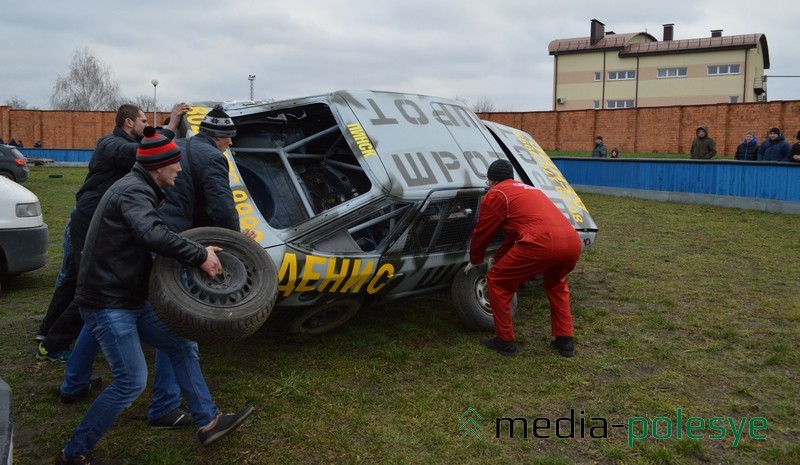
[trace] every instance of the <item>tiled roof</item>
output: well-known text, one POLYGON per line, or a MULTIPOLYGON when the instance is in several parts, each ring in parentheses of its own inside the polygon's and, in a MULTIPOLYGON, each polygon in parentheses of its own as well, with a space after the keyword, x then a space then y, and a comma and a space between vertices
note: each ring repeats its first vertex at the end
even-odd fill
POLYGON ((608 49, 623 49, 629 41, 640 34, 644 36, 645 40, 656 41, 655 37, 645 32, 638 33, 612 34, 606 35, 594 45, 590 45, 590 37, 585 37, 566 39, 559 39, 551 41, 548 47, 549 54, 575 53, 587 51, 594 51, 608 49))
POLYGON ((622 53, 631 55, 638 54, 677 51, 688 51, 700 49, 735 48, 752 48, 757 47, 759 39, 763 34, 749 34, 743 35, 712 37, 693 39, 678 40, 632 44, 622 53))
POLYGON ((769 55, 767 45, 766 36, 760 33, 752 34, 701 38, 665 41, 659 41, 645 31, 638 33, 614 34, 606 35, 594 45, 590 45, 590 37, 552 40, 549 45, 548 50, 550 55, 588 52, 613 49, 619 50, 620 57, 698 52, 714 50, 755 48, 761 45, 764 61, 764 69, 769 69, 769 55), (630 43, 631 40, 640 35, 644 36, 645 42, 630 43))

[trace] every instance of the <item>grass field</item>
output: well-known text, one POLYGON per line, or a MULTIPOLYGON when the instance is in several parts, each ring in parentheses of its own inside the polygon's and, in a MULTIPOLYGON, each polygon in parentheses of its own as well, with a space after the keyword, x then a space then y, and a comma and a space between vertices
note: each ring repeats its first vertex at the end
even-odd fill
MULTIPOLYGON (((321 337, 289 337, 265 329, 243 342, 221 346, 200 346, 205 374, 219 407, 230 410, 252 403, 257 411, 241 429, 212 447, 202 449, 192 431, 155 431, 145 421, 149 390, 122 416, 94 451, 99 458, 119 464, 587 464, 800 464, 800 287, 793 273, 800 262, 800 217, 749 211, 584 194, 582 198, 601 229, 596 245, 586 252, 570 277, 577 344, 575 358, 562 358, 549 348, 549 318, 546 298, 539 288, 522 289, 515 323, 521 348, 517 357, 505 358, 481 348, 478 334, 462 328, 446 293, 362 311, 346 326, 321 337), (494 425, 501 418, 516 418, 513 439, 507 422, 501 421, 499 439, 494 425)), ((50 264, 3 284, 0 300, 0 348, 3 358, 0 374, 14 391, 15 463, 22 465, 50 463, 88 407, 88 400, 70 406, 59 404, 56 387, 63 374, 63 365, 35 361, 33 336, 48 303, 60 261, 61 234, 84 168, 34 168, 27 186, 39 196, 50 231, 50 264)), ((94 366, 108 383, 109 372, 101 359, 94 366)))

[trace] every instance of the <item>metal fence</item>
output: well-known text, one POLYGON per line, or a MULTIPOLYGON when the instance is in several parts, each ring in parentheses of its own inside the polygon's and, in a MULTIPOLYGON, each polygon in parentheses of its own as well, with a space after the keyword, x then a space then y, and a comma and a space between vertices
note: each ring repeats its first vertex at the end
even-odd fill
POLYGON ((572 186, 579 191, 652 199, 705 204, 792 214, 800 214, 800 163, 786 163, 719 160, 659 159, 602 159, 553 157, 553 161, 572 186))

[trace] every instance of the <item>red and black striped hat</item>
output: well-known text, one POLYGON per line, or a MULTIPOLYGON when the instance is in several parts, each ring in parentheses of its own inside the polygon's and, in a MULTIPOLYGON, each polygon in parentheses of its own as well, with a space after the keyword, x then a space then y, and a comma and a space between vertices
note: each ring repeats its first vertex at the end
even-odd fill
POLYGON ((157 134, 155 128, 148 126, 144 130, 144 136, 137 151, 136 157, 136 161, 142 165, 146 170, 155 170, 180 161, 182 157, 181 151, 175 142, 160 134, 157 134))

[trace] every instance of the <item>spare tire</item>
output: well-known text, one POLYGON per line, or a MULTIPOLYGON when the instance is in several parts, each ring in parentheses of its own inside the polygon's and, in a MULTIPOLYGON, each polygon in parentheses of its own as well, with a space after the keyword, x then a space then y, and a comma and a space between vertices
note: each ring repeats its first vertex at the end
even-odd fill
MULTIPOLYGON (((483 264, 472 269, 465 275, 462 269, 457 272, 451 286, 451 296, 458 315, 464 325, 471 329, 479 331, 494 331, 494 322, 491 308, 488 298, 488 291, 486 278, 487 266, 483 264)), ((511 302, 511 318, 515 316, 517 308, 517 294, 515 293, 511 302)))
POLYGON ((246 338, 258 330, 267 319, 277 297, 277 269, 270 256, 257 242, 238 232, 218 227, 203 227, 185 231, 182 235, 205 246, 219 246, 223 250, 217 253, 224 272, 212 280, 198 267, 184 265, 176 260, 162 256, 156 258, 149 281, 150 300, 160 319, 172 330, 184 337, 200 342, 222 343, 246 338))

